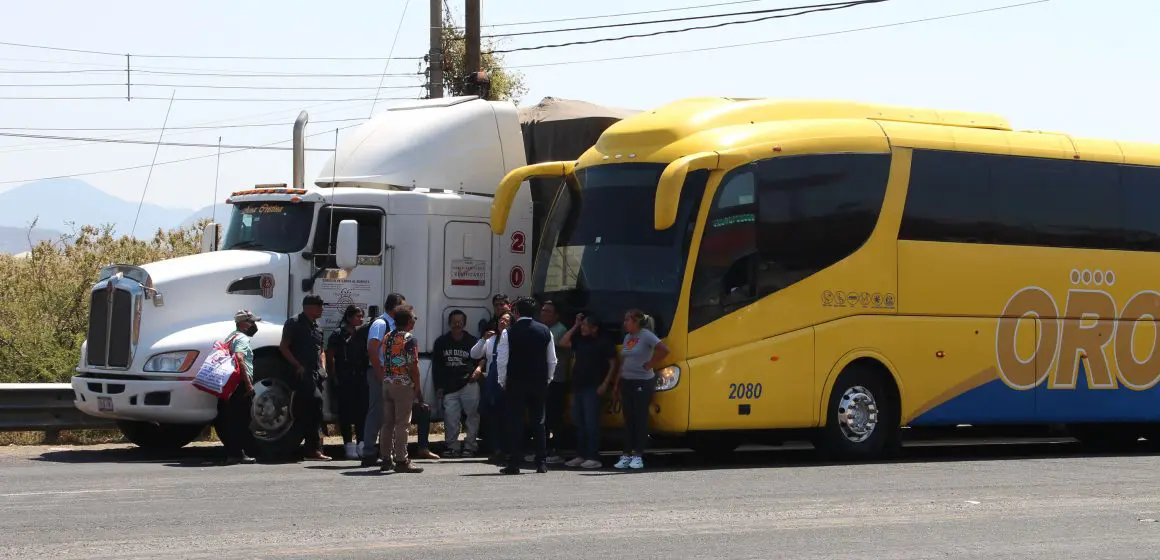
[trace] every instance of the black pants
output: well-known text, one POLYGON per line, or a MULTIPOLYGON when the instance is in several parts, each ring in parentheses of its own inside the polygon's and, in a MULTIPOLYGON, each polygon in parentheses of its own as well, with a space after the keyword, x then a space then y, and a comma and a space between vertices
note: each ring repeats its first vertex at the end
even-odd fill
POLYGON ((644 381, 619 379, 621 405, 624 421, 625 455, 634 456, 642 456, 647 445, 648 435, 649 408, 655 391, 656 383, 655 379, 644 381))
POLYGON ((565 430, 564 412, 567 404, 568 388, 567 382, 551 382, 548 386, 545 410, 545 425, 549 438, 547 442, 547 449, 554 455, 558 455, 564 444, 565 430))
POLYGON ((497 386, 491 386, 485 383, 482 389, 480 412, 481 422, 481 433, 483 440, 484 448, 490 453, 503 455, 509 444, 507 434, 507 413, 504 401, 504 391, 497 386))
POLYGON ((244 452, 253 448, 250 428, 252 396, 244 386, 238 386, 228 400, 218 399, 217 405, 218 413, 213 424, 219 438, 226 450, 227 457, 234 458, 240 458, 244 452))
POLYGON ((522 452, 525 432, 524 425, 525 411, 531 428, 535 460, 538 465, 546 460, 545 417, 545 403, 547 395, 547 386, 533 381, 532 386, 522 386, 509 383, 505 393, 505 401, 507 412, 509 444, 508 449, 508 466, 517 467, 522 460, 522 452))
POLYGON ((323 402, 319 384, 320 380, 308 372, 300 381, 295 393, 294 404, 294 420, 302 425, 305 438, 304 453, 311 454, 322 450, 322 441, 323 402))
POLYGON ((364 441, 364 426, 366 419, 369 394, 365 371, 344 372, 335 377, 337 388, 339 425, 344 443, 352 443, 352 426, 355 440, 360 442, 364 441))

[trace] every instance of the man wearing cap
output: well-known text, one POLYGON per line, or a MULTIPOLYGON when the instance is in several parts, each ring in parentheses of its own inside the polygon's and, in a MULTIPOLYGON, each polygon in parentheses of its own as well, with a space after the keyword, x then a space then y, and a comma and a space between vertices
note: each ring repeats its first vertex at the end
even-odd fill
POLYGON ((301 314, 287 320, 283 328, 280 349, 282 355, 294 370, 297 382, 293 407, 295 418, 302 423, 305 433, 304 458, 309 461, 331 461, 322 451, 323 402, 321 388, 325 378, 323 354, 324 334, 317 322, 323 311, 323 302, 320 296, 311 294, 304 297, 301 314))
POLYGON ((257 331, 257 323, 262 319, 248 310, 239 310, 234 315, 235 329, 224 341, 241 365, 242 370, 239 384, 229 399, 218 399, 218 414, 214 422, 215 431, 226 450, 226 464, 231 465, 242 463, 246 464, 255 463, 254 459, 246 454, 246 449, 253 445, 249 427, 253 390, 253 353, 251 345, 251 338, 257 331))

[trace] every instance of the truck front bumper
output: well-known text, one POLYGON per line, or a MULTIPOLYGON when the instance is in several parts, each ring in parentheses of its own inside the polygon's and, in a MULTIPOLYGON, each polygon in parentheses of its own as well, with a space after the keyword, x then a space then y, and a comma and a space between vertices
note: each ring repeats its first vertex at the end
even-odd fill
POLYGON ((71 381, 75 395, 74 405, 81 411, 92 416, 117 420, 124 420, 179 424, 209 423, 217 416, 217 402, 213 396, 197 389, 187 380, 133 380, 109 379, 74 376, 71 381))

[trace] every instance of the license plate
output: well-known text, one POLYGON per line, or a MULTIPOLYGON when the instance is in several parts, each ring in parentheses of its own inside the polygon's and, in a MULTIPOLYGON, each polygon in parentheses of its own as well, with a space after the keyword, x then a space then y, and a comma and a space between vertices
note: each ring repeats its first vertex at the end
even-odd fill
POLYGON ((98 410, 102 412, 113 412, 114 408, 111 397, 98 397, 98 410))

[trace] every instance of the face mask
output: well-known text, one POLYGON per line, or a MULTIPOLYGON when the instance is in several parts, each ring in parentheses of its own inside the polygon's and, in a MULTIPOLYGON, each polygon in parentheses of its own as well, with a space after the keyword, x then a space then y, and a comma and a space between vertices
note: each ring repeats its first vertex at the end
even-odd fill
POLYGON ((254 336, 258 331, 258 327, 256 325, 252 325, 244 331, 244 335, 245 334, 250 337, 254 336))

